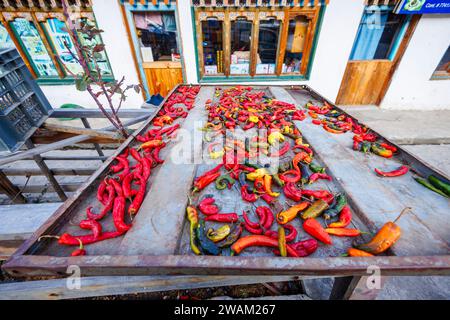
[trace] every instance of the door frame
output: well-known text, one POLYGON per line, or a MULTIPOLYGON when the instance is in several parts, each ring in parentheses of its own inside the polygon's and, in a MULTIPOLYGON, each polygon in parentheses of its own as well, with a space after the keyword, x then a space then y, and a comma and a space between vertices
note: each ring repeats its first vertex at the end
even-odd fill
POLYGON ((126 26, 129 42, 133 52, 133 56, 135 63, 136 70, 138 74, 140 82, 144 89, 143 92, 144 99, 148 99, 151 97, 149 88, 143 66, 143 61, 141 55, 139 43, 133 18, 133 12, 173 12, 175 17, 176 23, 177 44, 180 54, 180 58, 182 71, 183 81, 186 81, 182 41, 179 28, 180 24, 177 9, 176 1, 167 1, 167 4, 159 2, 157 5, 149 2, 145 4, 135 1, 133 5, 126 1, 122 0, 118 0, 120 5, 124 21, 126 26))
MULTIPOLYGON (((420 13, 419 15, 412 15, 405 30, 402 38, 396 46, 396 51, 392 59, 383 59, 383 61, 391 61, 392 63, 389 71, 388 71, 386 79, 382 86, 379 94, 375 102, 375 106, 379 106, 383 100, 390 85, 392 81, 393 76, 406 50, 414 32, 417 25, 421 17, 420 13)), ((350 60, 350 58, 347 62, 336 99, 336 104, 341 98, 342 93, 343 95, 344 82, 346 79, 346 74, 349 67, 349 62, 366 61, 372 61, 370 60, 350 60)), ((353 53, 355 43, 358 37, 359 33, 359 27, 358 31, 355 37, 352 48, 353 53)))

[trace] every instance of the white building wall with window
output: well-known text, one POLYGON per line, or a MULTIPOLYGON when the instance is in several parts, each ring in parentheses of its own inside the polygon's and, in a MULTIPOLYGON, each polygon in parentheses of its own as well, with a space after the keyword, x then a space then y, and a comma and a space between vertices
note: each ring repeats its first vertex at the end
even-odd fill
POLYGON ((430 79, 437 66, 450 44, 450 15, 437 15, 422 15, 405 53, 394 75, 390 86, 380 106, 381 108, 392 109, 416 109, 421 110, 444 109, 450 109, 450 79, 434 80, 430 79))
MULTIPOLYGON (((116 80, 120 80, 124 75, 126 84, 139 84, 139 80, 134 63, 132 49, 129 44, 127 33, 120 9, 120 5, 118 1, 104 0, 93 0, 93 9, 96 19, 99 28, 103 30, 102 39, 106 46, 106 50, 113 73, 116 80)), ((40 86, 54 109, 65 103, 74 103, 87 108, 96 108, 97 106, 88 92, 81 92, 76 89, 74 85, 56 85, 51 86, 45 85, 40 86)), ((127 91, 127 99, 123 104, 122 108, 140 108, 144 101, 142 94, 138 94, 133 90, 127 91)))

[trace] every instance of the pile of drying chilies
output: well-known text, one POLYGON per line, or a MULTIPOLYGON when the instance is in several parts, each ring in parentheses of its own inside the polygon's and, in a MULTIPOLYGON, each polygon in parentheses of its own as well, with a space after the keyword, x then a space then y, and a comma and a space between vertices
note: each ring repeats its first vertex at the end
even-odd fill
POLYGON ((65 233, 58 237, 50 236, 43 236, 57 238, 59 244, 80 247, 72 252, 71 256, 81 256, 87 254, 84 246, 124 235, 132 226, 132 219, 138 212, 145 197, 150 176, 153 169, 164 162, 159 155, 160 151, 166 146, 169 139, 173 138, 181 124, 172 124, 175 120, 186 117, 193 106, 195 98, 201 87, 182 86, 173 94, 168 99, 157 116, 152 122, 153 127, 144 135, 139 135, 135 138, 141 143, 138 148, 129 147, 121 154, 115 158, 115 164, 110 166, 107 177, 101 182, 97 190, 97 200, 104 206, 99 213, 95 213, 92 207, 88 207, 86 211, 86 219, 79 223, 80 229, 89 230, 91 234, 83 235, 73 235, 65 233), (115 231, 103 231, 101 221, 111 213, 115 231))
POLYGON ((238 254, 246 248, 256 246, 271 247, 277 256, 304 257, 313 253, 318 247, 318 241, 328 245, 333 244, 330 235, 355 237, 361 234, 361 230, 346 228, 351 223, 352 215, 344 195, 331 193, 327 190, 309 190, 305 187, 321 180, 332 181, 331 177, 326 173, 326 169, 313 162, 314 152, 303 140, 301 133, 292 121, 303 121, 306 117, 305 113, 294 105, 269 98, 263 92, 253 91, 251 87, 238 86, 226 90, 216 89, 217 104, 207 100, 206 107, 209 112, 208 122, 205 126, 205 140, 210 143, 213 138, 219 135, 223 137, 226 131, 233 131, 239 128, 246 130, 253 128, 267 129, 267 136, 254 136, 245 143, 225 138, 225 143, 213 142, 207 147, 211 158, 223 160, 216 167, 194 179, 194 194, 205 189, 209 185, 214 183, 217 190, 224 190, 238 185, 243 202, 254 203, 261 198, 267 205, 257 206, 255 211, 243 212, 241 217, 236 213, 221 213, 212 194, 201 197, 196 206, 191 202, 187 209, 187 216, 190 223, 190 247, 195 254, 208 254, 212 255, 227 254, 238 254), (269 157, 279 157, 288 156, 289 151, 295 155, 280 164, 275 172, 266 166, 255 165, 251 160, 261 153, 269 157), (301 218, 304 231, 314 238, 295 242, 299 231, 290 223, 298 216, 301 218), (287 198, 296 203, 287 209, 274 212, 281 192, 287 198), (217 230, 205 228, 205 220, 223 223, 217 230), (324 218, 328 225, 325 229, 318 220, 319 217, 324 218), (273 145, 278 145, 278 150, 271 151, 273 145), (250 234, 243 236, 244 229, 250 234))
MULTIPOLYGON (((308 109, 309 116, 313 119, 312 123, 318 125, 322 125, 325 130, 334 134, 341 134, 350 131, 353 133, 353 150, 365 153, 371 153, 384 158, 392 158, 398 150, 396 147, 388 143, 375 133, 370 132, 369 128, 360 124, 356 121, 335 109, 325 101, 323 106, 316 106, 311 103, 306 104, 305 108, 308 109)), ((444 197, 450 198, 450 184, 433 175, 431 175, 425 178, 423 177, 413 177, 417 182, 434 192, 439 194, 444 197)), ((405 165, 401 165, 394 170, 386 171, 376 168, 374 170, 377 175, 381 177, 397 177, 405 175, 409 171, 410 167, 405 165)))

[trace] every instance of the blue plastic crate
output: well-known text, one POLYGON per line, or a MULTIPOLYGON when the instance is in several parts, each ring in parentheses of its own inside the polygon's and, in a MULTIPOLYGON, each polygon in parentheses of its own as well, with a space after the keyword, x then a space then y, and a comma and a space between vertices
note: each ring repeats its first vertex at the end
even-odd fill
POLYGON ((51 113, 52 109, 48 101, 28 70, 16 49, 9 49, 0 52, 0 152, 13 152, 20 148, 23 144, 48 117, 51 113))

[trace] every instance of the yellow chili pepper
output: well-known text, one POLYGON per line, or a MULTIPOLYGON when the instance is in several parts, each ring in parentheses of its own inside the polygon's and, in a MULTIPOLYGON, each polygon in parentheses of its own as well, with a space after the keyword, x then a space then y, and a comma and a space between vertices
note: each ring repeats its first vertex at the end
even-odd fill
POLYGON ((253 172, 247 174, 247 180, 253 181, 257 179, 257 178, 261 178, 268 174, 267 170, 265 168, 262 168, 258 169, 253 172))
POLYGON ((218 242, 224 239, 230 234, 231 230, 230 226, 228 225, 224 225, 216 230, 210 229, 207 232, 207 237, 214 242, 218 242))
POLYGON ((268 137, 268 140, 269 144, 273 145, 276 141, 281 142, 285 141, 285 137, 284 136, 281 132, 277 131, 274 131, 276 132, 272 132, 268 137))
POLYGON ((287 256, 286 239, 284 227, 280 226, 278 229, 278 243, 280 252, 280 256, 285 257, 287 256))
POLYGON ((280 193, 274 192, 271 190, 272 179, 272 176, 270 175, 265 175, 264 178, 264 188, 267 194, 268 194, 273 197, 277 197, 281 194, 280 193))
POLYGON ((259 118, 256 116, 253 115, 249 117, 249 121, 254 123, 258 123, 259 122, 259 118))

